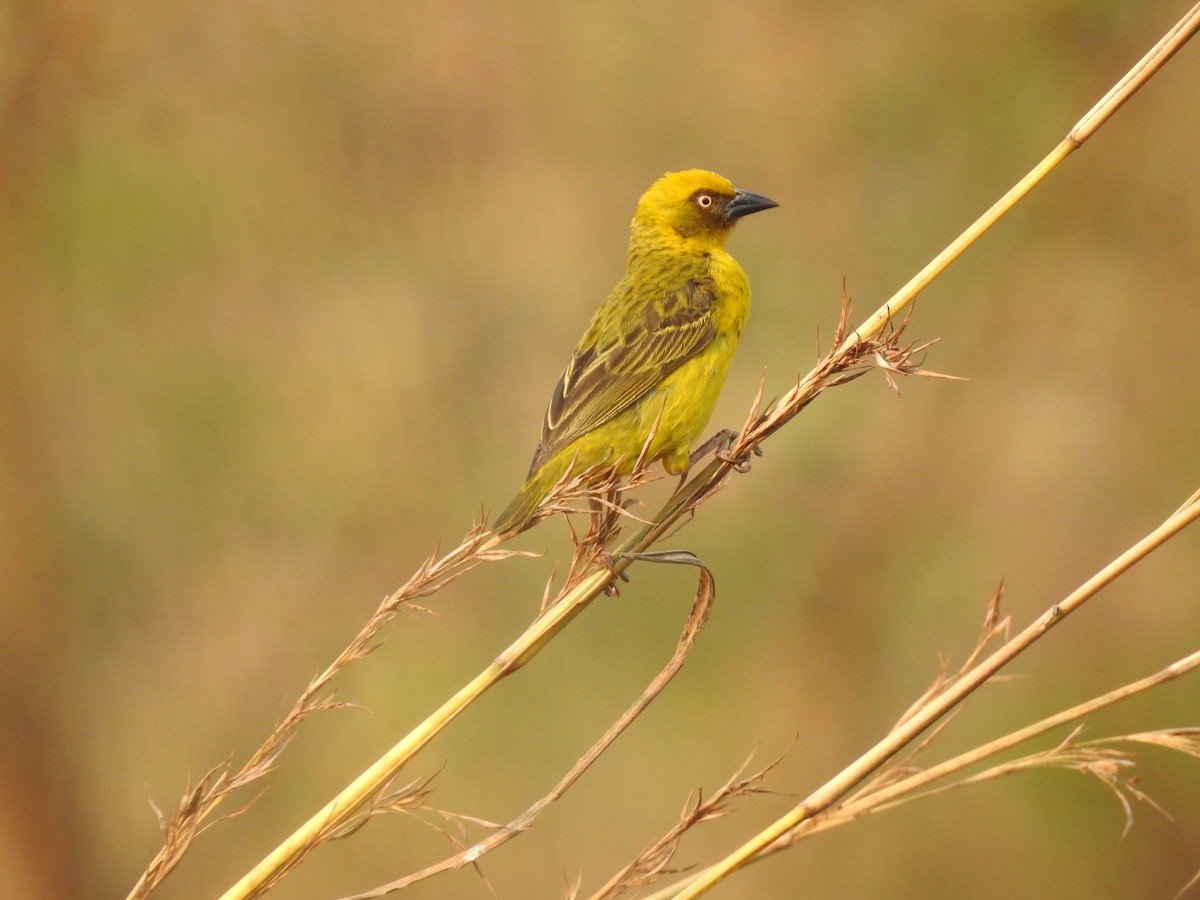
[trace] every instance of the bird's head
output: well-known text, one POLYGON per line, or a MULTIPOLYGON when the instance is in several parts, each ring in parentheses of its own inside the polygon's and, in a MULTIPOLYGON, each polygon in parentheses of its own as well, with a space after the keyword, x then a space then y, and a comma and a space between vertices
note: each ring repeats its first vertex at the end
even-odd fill
POLYGON ((687 242, 696 241, 705 245, 721 247, 736 221, 746 215, 779 205, 765 197, 735 188, 728 179, 709 171, 693 169, 685 171, 667 173, 650 187, 639 201, 633 223, 634 230, 681 238, 687 242))

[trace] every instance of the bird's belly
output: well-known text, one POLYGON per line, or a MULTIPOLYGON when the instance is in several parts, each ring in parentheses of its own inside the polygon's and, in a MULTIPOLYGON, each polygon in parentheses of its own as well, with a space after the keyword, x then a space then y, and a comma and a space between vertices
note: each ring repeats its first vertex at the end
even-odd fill
POLYGON ((595 465, 616 463, 621 473, 628 474, 648 443, 647 461, 662 460, 665 468, 673 474, 686 469, 690 449, 707 425, 723 385, 733 353, 734 341, 718 338, 701 352, 678 368, 635 404, 601 427, 592 430, 559 453, 565 465, 573 458, 576 471, 595 465))
POLYGON ((648 455, 650 459, 662 459, 669 471, 678 472, 685 468, 690 448, 706 427, 713 412, 729 367, 733 347, 719 338, 702 352, 676 370, 628 413, 637 413, 637 425, 643 445, 653 430, 654 435, 648 455))

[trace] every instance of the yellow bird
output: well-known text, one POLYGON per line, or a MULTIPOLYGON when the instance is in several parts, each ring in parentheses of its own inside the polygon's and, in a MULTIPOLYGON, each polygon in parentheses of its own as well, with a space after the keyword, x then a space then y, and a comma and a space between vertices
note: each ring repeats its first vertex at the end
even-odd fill
POLYGON ((704 429, 714 409, 749 310, 750 286, 742 267, 723 248, 737 219, 779 205, 766 197, 734 188, 727 178, 701 169, 665 174, 641 196, 631 226, 626 273, 595 314, 562 375, 550 402, 526 483, 495 523, 494 532, 506 536, 528 528, 546 494, 563 476, 603 464, 615 464, 623 475, 629 473, 653 432, 646 460, 661 460, 668 474, 687 471, 690 447, 704 429))

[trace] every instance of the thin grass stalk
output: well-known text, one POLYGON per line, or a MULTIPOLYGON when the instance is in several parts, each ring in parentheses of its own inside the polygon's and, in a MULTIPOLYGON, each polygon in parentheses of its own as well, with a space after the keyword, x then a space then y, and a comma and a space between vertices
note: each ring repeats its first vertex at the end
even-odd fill
POLYGON ((1053 605, 1020 633, 906 719, 882 740, 791 810, 718 863, 684 882, 656 895, 683 900, 700 896, 792 831, 833 805, 910 743, 1049 631, 1123 573, 1200 517, 1200 491, 1198 491, 1158 527, 1090 578, 1065 599, 1053 605))
MULTIPOLYGON (((803 838, 865 816, 891 809, 900 804, 916 798, 915 793, 932 784, 1062 726, 1079 721, 1101 710, 1180 677, 1200 668, 1199 650, 1148 676, 1074 706, 911 775, 889 783, 864 795, 855 797, 823 817, 807 820, 780 840, 766 848, 760 856, 765 856, 783 849, 803 838)), ((918 796, 933 796, 934 791, 918 796)))
POLYGON ((128 895, 128 900, 137 900, 150 894, 174 869, 198 834, 212 824, 222 802, 234 792, 258 781, 274 770, 281 756, 303 722, 313 713, 343 707, 329 687, 331 681, 349 665, 368 656, 380 643, 379 633, 403 609, 418 609, 414 600, 433 593, 485 562, 526 554, 520 551, 495 550, 495 540, 479 525, 470 531, 459 545, 443 555, 436 552, 423 562, 406 583, 382 601, 359 632, 324 670, 313 678, 289 711, 243 765, 235 772, 229 760, 213 767, 185 791, 170 820, 155 807, 164 837, 163 844, 128 895))
MULTIPOLYGON (((803 823, 754 857, 754 863, 786 848, 807 837, 898 806, 914 800, 928 798, 965 784, 958 782, 918 793, 926 787, 1059 727, 1079 721, 1096 712, 1200 669, 1200 650, 1148 676, 1084 702, 937 764, 898 779, 889 780, 877 787, 869 787, 843 804, 803 823)), ((617 895, 624 886, 617 875, 589 899, 600 900, 617 895)), ((648 896, 645 900, 665 900, 676 896, 681 887, 690 882, 686 880, 648 896)), ((677 826, 657 843, 678 840, 682 833, 681 827, 677 826)), ((1134 735, 1107 739, 1107 743, 1131 739, 1134 735)))
MULTIPOLYGON (((1081 146, 1200 29, 1200 4, 1196 5, 1077 122, 1060 144, 998 201, 844 342, 843 346, 878 333, 885 325, 954 260, 1010 210, 1070 154, 1081 146)), ((676 896, 683 898, 696 898, 817 811, 836 801, 893 753, 923 730, 977 686, 965 681, 944 695, 926 714, 918 716, 899 732, 906 738, 892 749, 895 739, 887 740, 783 818, 701 875, 676 896)), ((1055 607, 1020 635, 1014 649, 1018 654, 1087 597, 1076 592, 1081 599, 1055 607)), ((989 660, 997 669, 1011 658, 1000 651, 989 660)), ((1193 514, 1200 511, 1193 503, 1193 514)), ((980 672, 988 672, 986 663, 980 672)))
POLYGON ((507 675, 517 670, 587 605, 586 601, 603 590, 601 583, 611 576, 602 570, 587 576, 565 597, 542 615, 490 665, 401 740, 267 856, 223 895, 221 900, 237 900, 257 896, 287 871, 301 855, 344 824, 391 781, 407 761, 473 702, 507 675))
POLYGON ((507 824, 498 827, 486 838, 437 863, 366 892, 349 897, 343 900, 369 900, 397 891, 447 870, 474 864, 483 856, 532 826, 535 819, 545 808, 562 797, 565 793, 651 703, 681 669, 709 615, 715 594, 715 586, 710 570, 700 565, 700 582, 687 623, 670 660, 638 698, 571 768, 548 793, 507 824))

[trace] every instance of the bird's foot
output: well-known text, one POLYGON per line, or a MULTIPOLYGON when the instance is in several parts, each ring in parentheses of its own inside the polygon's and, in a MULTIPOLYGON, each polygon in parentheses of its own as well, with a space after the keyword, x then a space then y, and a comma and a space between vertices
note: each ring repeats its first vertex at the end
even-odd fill
POLYGON ((735 457, 723 450, 717 450, 714 454, 717 458, 729 464, 736 472, 744 474, 750 470, 750 457, 753 455, 761 457, 764 453, 758 445, 740 455, 735 457))
POLYGON ((700 459, 710 452, 718 459, 727 463, 737 472, 744 473, 749 471, 751 453, 758 456, 762 456, 762 450, 757 446, 752 449, 735 457, 730 455, 728 451, 738 436, 736 432, 730 429, 722 429, 716 433, 690 455, 688 465, 689 469, 700 459))
POLYGON ((616 562, 612 554, 606 550, 602 550, 598 553, 597 558, 601 565, 609 571, 613 577, 609 584, 605 586, 604 593, 608 596, 615 596, 619 595, 619 582, 629 582, 629 577, 622 571, 618 571, 616 567, 616 562))
POLYGON ((721 453, 727 450, 733 443, 737 436, 737 432, 727 428, 719 431, 711 437, 703 444, 691 453, 688 460, 688 469, 692 468, 698 461, 711 452, 719 458, 724 458, 721 453))

